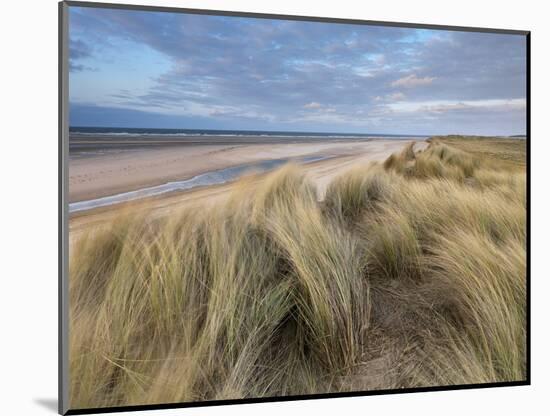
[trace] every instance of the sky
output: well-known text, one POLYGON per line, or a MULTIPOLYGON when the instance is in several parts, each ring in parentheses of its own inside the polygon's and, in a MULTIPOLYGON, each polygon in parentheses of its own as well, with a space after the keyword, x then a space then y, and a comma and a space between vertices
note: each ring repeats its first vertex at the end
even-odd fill
POLYGON ((69 30, 69 89, 71 126, 214 129, 435 135, 444 134, 514 135, 526 133, 526 38, 520 35, 481 33, 360 25, 122 10, 70 7, 69 30))

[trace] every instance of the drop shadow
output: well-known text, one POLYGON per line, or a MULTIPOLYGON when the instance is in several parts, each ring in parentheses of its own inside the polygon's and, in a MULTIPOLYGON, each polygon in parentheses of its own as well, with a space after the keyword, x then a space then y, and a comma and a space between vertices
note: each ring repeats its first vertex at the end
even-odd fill
POLYGON ((58 408, 58 402, 57 398, 36 398, 35 397, 34 402, 40 405, 46 409, 52 412, 57 414, 58 408))

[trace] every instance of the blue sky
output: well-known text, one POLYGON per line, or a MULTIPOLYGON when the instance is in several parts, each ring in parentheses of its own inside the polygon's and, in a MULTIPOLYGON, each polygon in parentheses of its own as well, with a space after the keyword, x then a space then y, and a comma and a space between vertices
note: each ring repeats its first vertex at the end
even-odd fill
POLYGON ((344 132, 411 134, 524 134, 526 121, 526 89, 525 36, 510 35, 260 19, 71 7, 69 28, 70 106, 70 124, 74 126, 139 127, 344 132))

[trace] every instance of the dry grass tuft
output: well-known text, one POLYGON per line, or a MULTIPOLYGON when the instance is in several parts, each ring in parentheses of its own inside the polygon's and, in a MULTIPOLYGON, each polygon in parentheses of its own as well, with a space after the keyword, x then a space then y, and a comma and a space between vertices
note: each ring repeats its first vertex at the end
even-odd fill
POLYGON ((71 407, 80 408, 408 387, 523 380, 526 373, 525 352, 526 192, 525 173, 495 148, 496 159, 485 152, 472 152, 456 138, 451 141, 433 140, 424 152, 415 152, 413 143, 381 164, 359 167, 334 180, 328 188, 324 202, 318 202, 315 188, 296 166, 286 166, 259 182, 241 181, 230 199, 213 207, 192 207, 159 219, 122 217, 109 226, 86 236, 71 247, 70 274, 71 307, 70 322, 71 407))

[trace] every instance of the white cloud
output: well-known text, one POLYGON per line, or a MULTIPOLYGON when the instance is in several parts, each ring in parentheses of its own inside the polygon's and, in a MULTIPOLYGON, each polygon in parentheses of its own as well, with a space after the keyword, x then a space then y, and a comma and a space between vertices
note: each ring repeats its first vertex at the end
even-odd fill
POLYGON ((419 86, 428 85, 432 83, 435 79, 435 77, 417 77, 414 73, 405 77, 403 77, 392 82, 391 85, 393 87, 400 87, 411 88, 419 86))
POLYGON ((317 102, 311 102, 309 103, 304 105, 303 107, 307 109, 318 109, 322 107, 323 105, 317 102))
POLYGON ((405 98, 405 94, 404 94, 401 92, 395 92, 397 93, 393 93, 386 96, 387 100, 392 101, 403 101, 405 98))
POLYGON ((404 93, 400 92, 396 92, 394 93, 389 94, 382 96, 375 96, 374 99, 375 102, 398 102, 403 101, 406 97, 404 93))
POLYGON ((516 111, 525 110, 526 106, 526 99, 490 99, 486 100, 468 100, 456 101, 444 100, 413 102, 399 102, 388 105, 392 111, 405 113, 414 112, 444 113, 469 109, 474 110, 501 111, 516 111))

